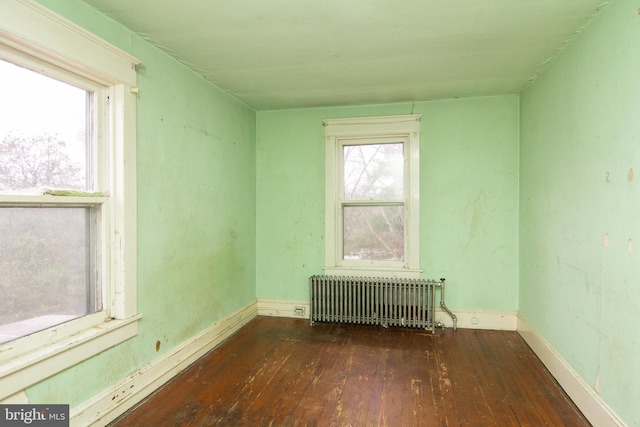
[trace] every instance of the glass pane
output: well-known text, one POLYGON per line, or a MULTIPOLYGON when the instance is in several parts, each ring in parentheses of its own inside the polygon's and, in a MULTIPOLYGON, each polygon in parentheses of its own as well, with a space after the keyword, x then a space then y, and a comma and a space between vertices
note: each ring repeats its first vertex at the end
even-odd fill
POLYGON ((389 144, 351 145, 343 147, 344 193, 344 200, 396 200, 404 198, 404 156, 402 143, 393 143, 389 144))
POLYGON ((92 278, 91 273, 92 246, 90 241, 91 207, 58 208, 2 207, 0 211, 0 324, 0 342, 7 341, 95 311, 97 305, 95 293, 91 289, 92 278))
POLYGON ((91 93, 70 85, 4 61, 0 60, 0 180, 0 191, 31 189, 45 187, 88 189, 90 185, 87 181, 87 144, 90 122, 88 115, 91 93))
POLYGON ((343 234, 343 255, 345 260, 400 261, 404 261, 404 211, 403 206, 344 206, 343 211, 343 234))

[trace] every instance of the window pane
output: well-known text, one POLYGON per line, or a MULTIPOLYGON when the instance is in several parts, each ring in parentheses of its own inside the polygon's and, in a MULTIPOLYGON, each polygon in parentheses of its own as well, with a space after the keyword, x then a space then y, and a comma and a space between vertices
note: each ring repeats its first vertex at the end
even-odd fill
POLYGON ((17 190, 44 187, 87 189, 92 185, 87 179, 88 159, 87 142, 91 134, 86 130, 90 127, 89 112, 91 93, 70 85, 4 61, 0 60, 0 140, 0 191, 17 190))
POLYGON ((403 206, 344 206, 343 211, 343 231, 344 235, 343 244, 343 258, 347 260, 404 261, 404 211, 403 206))
POLYGON ((404 198, 404 156, 402 143, 392 143, 388 144, 352 145, 343 146, 344 176, 344 200, 395 200, 404 198))
POLYGON ((0 315, 0 342, 35 332, 76 317, 95 312, 97 308, 97 297, 92 290, 92 245, 90 240, 92 208, 78 207, 69 208, 57 207, 46 208, 0 207, 0 214, 0 315))

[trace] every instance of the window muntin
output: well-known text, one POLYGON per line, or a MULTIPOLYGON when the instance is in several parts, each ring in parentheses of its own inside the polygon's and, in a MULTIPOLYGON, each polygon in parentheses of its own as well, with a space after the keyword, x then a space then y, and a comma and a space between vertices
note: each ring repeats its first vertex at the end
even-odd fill
POLYGON ((323 121, 325 128, 325 272, 329 274, 372 275, 387 275, 407 277, 419 277, 420 270, 419 265, 419 199, 420 115, 342 119, 330 119, 323 121))

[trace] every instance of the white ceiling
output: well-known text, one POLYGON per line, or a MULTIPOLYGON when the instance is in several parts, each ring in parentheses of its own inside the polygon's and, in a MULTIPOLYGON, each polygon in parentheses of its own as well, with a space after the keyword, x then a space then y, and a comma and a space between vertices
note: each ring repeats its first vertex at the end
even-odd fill
POLYGON ((544 68, 603 5, 604 0, 221 0, 83 0, 158 46, 249 106, 257 110, 399 102, 517 93, 544 68))

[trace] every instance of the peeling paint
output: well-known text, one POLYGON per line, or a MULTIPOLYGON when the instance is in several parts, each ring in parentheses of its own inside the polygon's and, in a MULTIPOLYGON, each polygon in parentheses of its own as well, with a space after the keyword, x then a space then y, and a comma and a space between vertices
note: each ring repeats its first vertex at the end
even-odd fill
POLYGON ((627 181, 632 183, 634 174, 633 172, 633 168, 629 168, 628 172, 627 173, 627 181))
POLYGON ((609 246, 609 237, 608 233, 605 233, 603 240, 603 243, 604 247, 608 248, 609 246))

